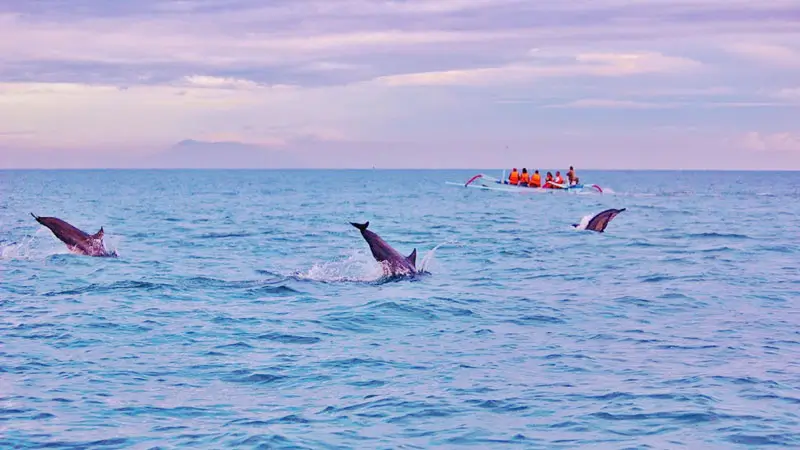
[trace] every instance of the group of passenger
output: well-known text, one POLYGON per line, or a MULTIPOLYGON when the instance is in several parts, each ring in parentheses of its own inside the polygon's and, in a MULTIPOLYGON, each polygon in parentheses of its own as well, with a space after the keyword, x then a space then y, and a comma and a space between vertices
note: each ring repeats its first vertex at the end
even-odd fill
MULTIPOLYGON (((513 168, 506 183, 507 184, 537 188, 561 189, 565 188, 564 180, 559 171, 556 171, 555 178, 551 172, 547 172, 543 183, 538 170, 534 170, 533 174, 529 174, 526 168, 523 168, 521 173, 515 168, 513 168)), ((579 184, 579 179, 575 173, 574 169, 571 165, 567 174, 569 186, 574 186, 579 184)))

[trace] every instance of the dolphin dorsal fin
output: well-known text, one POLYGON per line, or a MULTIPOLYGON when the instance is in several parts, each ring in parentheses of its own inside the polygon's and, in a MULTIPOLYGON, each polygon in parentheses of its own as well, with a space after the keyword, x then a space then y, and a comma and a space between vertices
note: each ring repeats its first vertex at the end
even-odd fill
POLYGON ((416 247, 406 259, 413 265, 416 267, 416 256, 417 252, 416 247))
POLYGON ((103 239, 104 235, 104 230, 102 226, 99 231, 91 237, 98 240, 99 240, 103 239))

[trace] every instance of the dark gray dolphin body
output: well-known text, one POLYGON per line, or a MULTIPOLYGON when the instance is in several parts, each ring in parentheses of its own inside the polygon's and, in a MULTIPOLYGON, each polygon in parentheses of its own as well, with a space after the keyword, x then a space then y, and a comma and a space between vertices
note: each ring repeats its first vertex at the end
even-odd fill
POLYGON ((368 222, 361 224, 350 222, 353 226, 360 230, 362 236, 368 244, 374 259, 383 264, 386 272, 390 275, 408 275, 417 273, 416 265, 416 247, 407 258, 394 249, 375 233, 366 229, 370 224, 368 222))
MULTIPOLYGON (((603 233, 610 221, 620 213, 626 210, 626 207, 621 209, 608 209, 597 214, 589 220, 589 221, 584 229, 603 233)), ((573 224, 573 227, 578 227, 580 224, 573 224)))
POLYGON ((90 235, 62 220, 54 217, 39 217, 31 213, 36 221, 48 228, 60 240, 66 244, 68 249, 74 253, 90 256, 103 257, 114 257, 119 256, 114 252, 109 252, 105 249, 103 239, 104 235, 104 231, 102 227, 95 235, 90 235))

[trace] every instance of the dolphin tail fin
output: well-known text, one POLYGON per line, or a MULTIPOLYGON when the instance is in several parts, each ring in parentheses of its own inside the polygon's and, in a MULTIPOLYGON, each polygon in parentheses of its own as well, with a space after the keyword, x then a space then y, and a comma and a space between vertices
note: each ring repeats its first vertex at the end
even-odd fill
POLYGON ((416 260, 417 252, 416 248, 414 248, 410 255, 407 257, 406 258, 415 268, 416 266, 416 260))
POLYGON ((100 230, 95 234, 91 237, 97 240, 102 240, 104 236, 104 230, 102 226, 101 226, 100 230))
POLYGON ((361 231, 365 231, 369 225, 369 221, 366 222, 362 224, 351 222, 351 226, 352 225, 361 231))

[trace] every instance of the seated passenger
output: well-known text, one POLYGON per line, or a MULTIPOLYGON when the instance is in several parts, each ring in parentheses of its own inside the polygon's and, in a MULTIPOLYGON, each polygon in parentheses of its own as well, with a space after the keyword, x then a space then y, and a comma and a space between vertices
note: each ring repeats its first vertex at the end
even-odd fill
POLYGON ((529 183, 529 187, 540 188, 541 186, 541 177, 538 170, 535 170, 533 176, 532 174, 531 179, 529 183))
POLYGON ((550 189, 554 188, 553 187, 551 183, 553 182, 553 176, 551 172, 547 172, 544 186, 543 187, 550 189))
POLYGON ((558 171, 557 170, 556 175, 554 182, 555 183, 562 186, 555 186, 553 187, 559 188, 563 188, 564 180, 560 173, 560 171, 558 171))
POLYGON ((522 168, 522 173, 520 177, 519 184, 521 186, 528 186, 530 179, 529 175, 526 168, 522 168))
POLYGON ((509 176, 508 183, 513 185, 517 185, 519 181, 519 173, 518 173, 516 168, 513 168, 513 169, 509 176))

